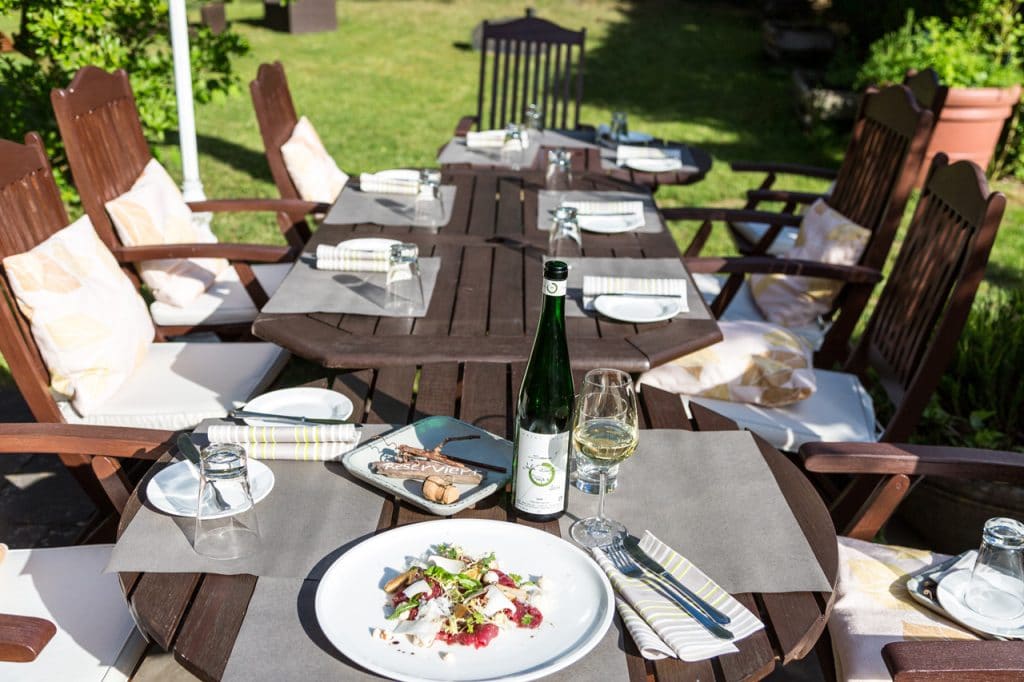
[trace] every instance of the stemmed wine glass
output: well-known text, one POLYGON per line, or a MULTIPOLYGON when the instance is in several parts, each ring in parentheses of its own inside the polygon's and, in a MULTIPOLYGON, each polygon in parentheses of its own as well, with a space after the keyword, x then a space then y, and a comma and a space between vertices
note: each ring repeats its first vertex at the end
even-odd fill
POLYGON ((604 516, 604 504, 607 470, 630 457, 638 445, 638 417, 636 397, 632 380, 627 373, 613 369, 595 369, 586 374, 576 405, 572 440, 576 451, 597 469, 599 476, 597 515, 576 521, 570 529, 572 538, 579 544, 586 547, 597 547, 606 545, 625 534, 626 528, 620 523, 604 516))

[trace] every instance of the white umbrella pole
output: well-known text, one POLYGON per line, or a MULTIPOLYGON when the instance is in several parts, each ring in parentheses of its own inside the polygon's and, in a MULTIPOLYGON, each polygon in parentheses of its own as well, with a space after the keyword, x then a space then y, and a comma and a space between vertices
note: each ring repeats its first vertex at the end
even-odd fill
POLYGON ((186 201, 196 201, 206 199, 199 173, 197 143, 195 122, 187 22, 185 0, 169 0, 169 15, 178 118, 179 139, 183 176, 182 191, 186 201))

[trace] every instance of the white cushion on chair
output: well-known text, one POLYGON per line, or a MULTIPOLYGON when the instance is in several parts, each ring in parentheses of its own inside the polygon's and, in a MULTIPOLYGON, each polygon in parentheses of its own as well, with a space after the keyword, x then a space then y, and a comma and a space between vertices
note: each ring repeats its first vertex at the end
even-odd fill
POLYGON ((862 682, 891 679, 881 654, 882 648, 888 643, 910 639, 977 639, 972 634, 915 602, 906 591, 905 580, 909 574, 936 565, 948 557, 927 551, 867 542, 844 537, 839 537, 839 572, 835 603, 829 622, 838 679, 862 682))
POLYGON ((832 441, 876 442, 878 437, 873 406, 870 397, 855 375, 823 370, 814 370, 817 389, 809 398, 785 407, 775 408, 704 398, 681 396, 688 409, 690 401, 696 402, 738 423, 740 427, 752 430, 778 449, 795 452, 805 442, 832 441))
POLYGON ((206 418, 222 418, 231 409, 243 403, 270 384, 289 357, 284 349, 269 343, 153 343, 145 361, 118 392, 90 417, 81 417, 67 401, 58 403, 66 422, 176 430, 191 428, 206 418))
POLYGON ((84 546, 9 551, 0 568, 0 612, 44 618, 56 624, 57 632, 34 662, 28 663, 0 662, 0 679, 10 682, 49 682, 53 680, 73 680, 77 682, 127 680, 146 648, 146 642, 137 629, 127 606, 116 574, 103 572, 109 560, 112 545, 88 545, 84 546))
MULTIPOLYGON (((787 226, 782 228, 771 245, 767 248, 767 253, 771 255, 778 255, 786 252, 795 246, 799 230, 795 227, 787 226)), ((752 244, 757 244, 764 236, 771 226, 767 223, 737 221, 732 224, 741 235, 752 244)))
MULTIPOLYGON (((163 326, 183 326, 205 324, 226 324, 250 322, 255 319, 258 311, 241 281, 235 268, 231 267, 221 272, 206 291, 185 307, 174 306, 160 301, 154 301, 150 306, 150 312, 156 324, 163 326)), ((292 263, 275 263, 271 264, 254 264, 252 268, 256 278, 268 296, 272 296, 292 267, 292 263)))

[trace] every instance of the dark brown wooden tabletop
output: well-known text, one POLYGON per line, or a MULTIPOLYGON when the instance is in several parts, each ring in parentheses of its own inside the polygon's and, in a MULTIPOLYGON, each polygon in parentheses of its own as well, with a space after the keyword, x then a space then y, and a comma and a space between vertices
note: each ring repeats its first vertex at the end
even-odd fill
MULTIPOLYGON (((259 314, 253 325, 253 334, 329 368, 377 367, 450 361, 513 362, 527 359, 541 302, 542 263, 549 235, 537 227, 537 190, 542 189, 540 172, 503 173, 499 171, 453 170, 445 172, 444 182, 457 186, 450 223, 436 231, 417 227, 386 227, 370 224, 322 224, 305 250, 312 253, 319 243, 335 244, 353 236, 381 235, 418 244, 421 256, 441 257, 441 270, 425 317, 413 319, 334 314, 259 314)), ((721 334, 710 312, 705 319, 679 318, 658 323, 631 325, 594 317, 566 319, 570 353, 574 367, 610 366, 637 373, 720 341, 721 334)), ((582 255, 595 257, 680 258, 670 231, 655 232, 632 232, 613 235, 584 234, 582 255)), ((617 190, 639 188, 604 176, 581 173, 573 183, 578 189, 617 190)))
MULTIPOLYGON (((522 380, 523 364, 474 363, 397 366, 344 373, 337 377, 332 388, 347 395, 355 405, 353 419, 367 423, 402 424, 431 415, 452 415, 498 434, 511 436, 514 394, 522 380)), ((122 573, 119 577, 137 624, 152 641, 173 655, 187 669, 204 680, 219 680, 224 672, 258 578, 250 575, 122 573)), ((832 607, 833 593, 796 592, 734 595, 764 622, 766 628, 737 643, 739 652, 700 662, 687 663, 676 660, 646 661, 640 657, 630 637, 624 637, 630 682, 682 680, 758 680, 772 671, 779 660, 784 664, 807 655, 822 632, 832 607)), ((775 449, 758 439, 758 445, 829 583, 835 587, 838 561, 836 535, 826 507, 799 469, 775 449)), ((641 419, 643 428, 733 430, 736 424, 694 405, 694 420, 688 418, 678 397, 646 386, 641 395, 641 419)), ((436 518, 383 494, 377 532, 403 525, 436 518)), ((506 510, 505 495, 498 493, 457 517, 515 521, 506 510)), ((142 505, 137 491, 147 484, 149 476, 144 478, 129 501, 122 518, 121 532, 142 505)), ((338 660, 338 679, 343 679, 351 664, 337 652, 331 652, 338 660)), ((557 522, 530 524, 558 535, 557 522)), ((622 627, 617 617, 614 627, 622 627)))

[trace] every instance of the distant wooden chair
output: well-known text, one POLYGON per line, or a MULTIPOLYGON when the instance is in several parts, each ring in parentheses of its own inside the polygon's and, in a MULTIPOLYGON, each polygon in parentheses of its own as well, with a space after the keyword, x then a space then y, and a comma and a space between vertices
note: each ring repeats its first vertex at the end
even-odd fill
MULTIPOLYGON (((179 308, 158 302, 151 307, 155 321, 167 335, 178 335, 204 329, 220 331, 247 331, 256 314, 284 276, 295 253, 282 248, 259 245, 204 244, 182 245, 176 251, 170 245, 124 248, 105 208, 106 203, 130 190, 152 156, 144 135, 127 73, 123 69, 110 73, 91 65, 79 70, 67 89, 53 89, 51 99, 73 177, 84 207, 99 235, 121 262, 135 264, 145 260, 180 257, 223 257, 242 261, 220 275, 214 287, 188 307, 179 308), (251 268, 245 261, 262 263, 251 268)), ((317 207, 314 203, 291 199, 222 199, 188 203, 191 210, 199 212, 274 211, 284 236, 293 249, 301 248, 311 233, 304 217, 317 207)))
MULTIPOLYGON (((748 206, 742 210, 697 208, 668 208, 661 211, 668 220, 698 220, 703 221, 686 253, 690 257, 698 255, 710 233, 714 221, 723 221, 729 227, 739 250, 746 255, 776 255, 794 247, 802 216, 794 215, 795 208, 822 199, 833 209, 872 233, 858 264, 874 270, 881 270, 889 253, 917 175, 932 129, 932 114, 915 103, 908 89, 902 86, 893 86, 865 96, 860 116, 832 192, 828 196, 770 189, 776 173, 797 171, 803 168, 785 164, 734 164, 734 170, 766 170, 769 174, 760 190, 750 192, 748 206), (786 208, 779 213, 756 210, 761 200, 786 201, 786 208)), ((828 365, 846 358, 850 337, 868 301, 870 290, 845 288, 837 296, 828 318, 831 324, 820 343, 819 364, 828 365)), ((726 280, 710 277, 698 277, 697 284, 708 299, 717 297, 713 310, 724 319, 762 319, 739 273, 726 280)))
MULTIPOLYGON (((110 543, 53 548, 6 550, 0 545, 0 580, 5 587, 0 592, 0 678, 30 682, 58 680, 96 681, 130 678, 148 644, 139 632, 123 595, 117 573, 104 573, 112 551, 110 543)), ((120 459, 152 461, 170 449, 174 433, 168 431, 46 424, 0 424, 0 454, 25 453, 63 453, 81 457, 95 472, 107 494, 110 504, 120 515, 133 489, 120 468, 120 459)))
MULTIPOLYGON (((37 421, 105 424, 155 428, 186 428, 207 417, 223 416, 238 402, 245 401, 271 383, 289 357, 281 348, 268 343, 154 343, 136 373, 93 415, 83 418, 67 400, 56 400, 50 389, 50 373, 43 361, 28 321, 16 304, 6 271, 0 267, 0 350, 19 389, 37 421)), ((29 251, 66 226, 69 221, 39 136, 30 132, 24 145, 0 139, 0 259, 29 251)), ((95 480, 81 457, 65 454, 60 457, 96 501, 103 502, 95 487, 95 480)), ((176 257, 193 248, 193 244, 158 247, 117 247, 123 253, 145 252, 147 258, 176 257)), ((200 245, 215 248, 216 255, 237 255, 246 250, 232 245, 200 245)), ((255 253, 273 247, 252 247, 255 253)))
POLYGON ((539 106, 544 128, 576 129, 579 125, 579 114, 583 93, 585 54, 584 46, 586 30, 573 31, 528 13, 525 17, 502 23, 483 22, 476 115, 461 118, 454 134, 461 137, 474 127, 478 129, 502 128, 510 122, 521 122, 527 106, 532 103, 539 106))
MULTIPOLYGON (((983 171, 966 160, 951 165, 941 152, 934 161, 902 247, 864 332, 839 373, 816 369, 817 391, 807 399, 782 408, 766 408, 743 403, 683 396, 685 402, 700 404, 761 435, 776 447, 793 452, 808 441, 904 441, 910 436, 953 353, 983 274, 1007 202, 1001 193, 990 192, 983 171), (879 378, 874 384, 887 395, 893 406, 892 416, 880 431, 876 431, 875 410, 865 385, 872 385, 871 374, 879 378)), ((759 270, 770 272, 790 267, 799 269, 801 262, 764 258, 746 262, 742 259, 687 259, 690 270, 759 270)), ((855 266, 845 269, 855 275, 864 269, 855 266)), ((830 276, 823 271, 810 276, 830 276)))
POLYGON ((269 64, 265 62, 258 67, 256 78, 250 82, 250 92, 270 171, 281 197, 287 199, 301 199, 299 192, 287 169, 281 150, 282 145, 289 139, 298 121, 284 68, 280 60, 269 64))
POLYGON ((938 122, 942 110, 949 90, 948 86, 942 85, 937 72, 930 67, 919 71, 912 70, 908 71, 903 83, 912 93, 919 106, 932 112, 933 116, 933 124, 938 122))

